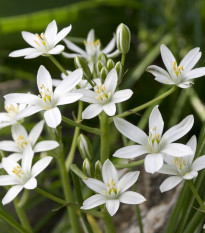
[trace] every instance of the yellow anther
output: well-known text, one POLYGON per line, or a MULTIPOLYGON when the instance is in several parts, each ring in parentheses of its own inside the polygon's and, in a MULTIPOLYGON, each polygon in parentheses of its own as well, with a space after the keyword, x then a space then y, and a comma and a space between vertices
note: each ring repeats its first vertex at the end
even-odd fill
POLYGON ((174 163, 178 169, 182 170, 182 167, 185 166, 186 166, 186 161, 182 158, 175 157, 174 163))
POLYGON ((12 172, 16 175, 21 179, 21 175, 25 174, 23 173, 20 166, 18 164, 17 166, 13 168, 12 172))
POLYGON ((173 63, 173 70, 177 76, 184 70, 182 65, 181 65, 177 67, 177 64, 175 60, 173 63))
POLYGON ((19 148, 20 146, 23 150, 24 148, 28 143, 28 141, 24 139, 24 136, 23 135, 19 135, 17 138, 17 143, 19 146, 19 148))

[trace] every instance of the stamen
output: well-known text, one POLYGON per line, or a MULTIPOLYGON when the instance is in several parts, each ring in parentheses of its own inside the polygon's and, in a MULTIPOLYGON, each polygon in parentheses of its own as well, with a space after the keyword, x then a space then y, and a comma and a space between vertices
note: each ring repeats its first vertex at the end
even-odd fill
POLYGON ((23 173, 20 166, 18 164, 17 166, 13 168, 12 172, 16 175, 21 179, 21 175, 25 174, 23 173))
POLYGON ((186 161, 182 158, 175 157, 174 163, 178 169, 182 170, 183 166, 186 166, 186 161))

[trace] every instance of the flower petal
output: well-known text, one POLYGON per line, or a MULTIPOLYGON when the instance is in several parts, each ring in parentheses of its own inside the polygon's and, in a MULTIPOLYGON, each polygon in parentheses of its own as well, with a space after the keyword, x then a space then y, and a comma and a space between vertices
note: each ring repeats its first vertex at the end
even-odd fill
POLYGON ((202 76, 205 76, 205 67, 200 67, 202 68, 197 68, 192 70, 187 73, 186 73, 184 78, 187 80, 191 80, 202 76))
POLYGON ((162 184, 160 186, 160 188, 159 186, 161 192, 169 191, 171 189, 177 186, 183 179, 182 177, 176 176, 172 176, 164 180, 162 184))
POLYGON ((29 141, 32 147, 34 146, 37 141, 39 137, 42 132, 44 124, 44 120, 41 121, 35 125, 32 129, 29 134, 29 141))
POLYGON ((1 175, 0 178, 0 186, 14 185, 19 184, 19 182, 17 178, 17 177, 12 176, 8 175, 1 175))
POLYGON ((62 45, 58 45, 56 46, 49 51, 48 53, 51 54, 55 54, 53 55, 58 54, 59 54, 63 52, 65 48, 66 47, 62 45))
POLYGON ((7 204, 13 200, 20 192, 23 188, 23 185, 16 185, 12 187, 11 187, 6 194, 2 200, 2 204, 4 205, 7 204))
POLYGON ((60 111, 56 106, 55 108, 53 108, 44 112, 44 117, 46 122, 48 126, 52 128, 56 128, 61 122, 62 118, 60 111))
POLYGON ((32 115, 45 109, 42 108, 44 107, 38 106, 32 106, 28 107, 18 113, 15 118, 18 120, 32 115))
POLYGON ((119 208, 120 202, 117 198, 116 200, 114 199, 112 200, 107 200, 106 202, 106 206, 107 210, 112 217, 115 213, 116 213, 119 208))
POLYGON ((71 30, 72 28, 71 24, 70 26, 67 27, 62 29, 57 35, 55 39, 55 44, 56 44, 66 37, 71 30))
POLYGON ((41 65, 38 70, 37 77, 37 85, 40 93, 43 89, 44 92, 44 88, 50 90, 48 91, 52 91, 52 81, 51 76, 47 69, 42 65, 41 65))
POLYGON ((155 65, 150 65, 152 66, 147 67, 146 71, 152 73, 155 77, 161 79, 162 81, 163 79, 165 83, 168 82, 170 82, 170 84, 174 84, 174 83, 171 79, 169 73, 167 71, 160 67, 155 65))
POLYGON ((19 136, 23 136, 23 139, 26 140, 28 139, 28 135, 26 130, 22 125, 18 124, 14 125, 13 125, 11 129, 12 135, 13 138, 16 143, 17 141, 19 136))
POLYGON ((163 130, 164 126, 164 122, 162 118, 161 114, 158 108, 158 105, 156 105, 153 109, 150 115, 149 120, 149 130, 153 130, 156 134, 162 135, 163 130))
POLYGON ((152 173, 154 173, 158 171, 163 165, 163 158, 161 154, 160 153, 156 154, 158 153, 154 154, 148 154, 145 158, 144 165, 145 163, 145 168, 146 172, 154 174, 152 173))
POLYGON ((12 102, 17 103, 26 104, 37 105, 41 105, 41 100, 38 96, 31 94, 15 93, 11 93, 13 94, 8 94, 4 96, 5 99, 12 102))
MULTIPOLYGON (((65 39, 62 41, 64 41, 68 49, 69 49, 77 53, 75 56, 80 54, 84 55, 85 53, 85 51, 81 49, 81 48, 77 46, 69 40, 65 39)), ((63 55, 67 54, 68 53, 63 53, 63 55)))
POLYGON ((51 140, 45 140, 47 141, 42 141, 37 143, 34 148, 35 149, 33 149, 35 153, 46 151, 52 150, 59 146, 59 143, 55 141, 51 140))
POLYGON ((115 92, 112 98, 112 102, 117 103, 119 103, 125 101, 131 97, 133 93, 133 91, 129 89, 124 89, 126 90, 122 90, 115 92))
POLYGON ((169 144, 165 145, 165 146, 161 151, 161 152, 171 156, 177 157, 181 157, 193 155, 193 153, 194 153, 190 147, 179 143, 173 143, 169 144))
POLYGON ((85 89, 81 89, 77 91, 83 95, 83 97, 81 99, 82 101, 90 103, 95 103, 97 104, 98 102, 96 98, 97 97, 96 92, 89 90, 85 89))
POLYGON ((148 138, 146 134, 139 128, 135 126, 127 121, 123 119, 115 117, 114 120, 115 125, 118 130, 125 136, 131 140, 135 142, 143 145, 147 145, 148 138))
POLYGON ((116 107, 115 103, 111 102, 108 103, 104 105, 103 104, 103 109, 105 113, 109 116, 111 116, 115 115, 116 111, 116 107))
POLYGON ((140 172, 138 171, 134 171, 136 172, 129 172, 124 175, 119 181, 118 184, 119 189, 120 187, 120 193, 122 193, 131 187, 137 180, 140 172))
POLYGON ((36 51, 36 49, 32 48, 24 48, 26 49, 22 49, 14 51, 9 54, 9 57, 19 57, 26 56, 36 51))
POLYGON ((158 76, 154 79, 157 81, 164 84, 169 85, 175 85, 175 84, 172 80, 165 78, 167 77, 162 76, 158 76))
POLYGON ((108 74, 106 78, 104 83, 105 87, 105 88, 108 93, 111 92, 111 95, 113 95, 116 89, 117 85, 118 77, 117 72, 115 68, 113 68, 108 74))
POLYGON ((156 172, 169 175, 178 175, 178 171, 175 165, 169 164, 165 164, 160 168, 161 169, 156 172))
POLYGON ((82 113, 82 119, 89 119, 93 118, 98 115, 98 114, 102 112, 103 108, 100 104, 92 104, 88 106, 82 113))
POLYGON ((60 96, 56 104, 57 106, 59 105, 63 105, 72 103, 77 101, 82 98, 83 95, 80 93, 69 93, 65 95, 61 97, 60 96))
POLYGON ((169 73, 171 74, 173 69, 173 64, 175 60, 176 62, 176 60, 171 52, 167 47, 166 45, 162 44, 160 48, 161 52, 162 59, 169 73))
POLYGON ((39 47, 38 46, 35 41, 36 41, 36 35, 32 33, 24 31, 21 32, 23 33, 21 33, 24 40, 30 45, 35 48, 39 47))
POLYGON ((24 57, 26 59, 32 59, 40 56, 44 53, 43 52, 36 50, 34 51, 33 52, 29 54, 24 57))
POLYGON ((27 174, 30 174, 31 170, 32 162, 34 154, 34 153, 30 144, 28 144, 24 150, 22 157, 22 164, 21 162, 22 167, 22 171, 27 174))
POLYGON ((21 151, 17 144, 13 141, 12 141, 4 140, 6 141, 1 141, 0 144, 0 150, 14 152, 21 152, 21 151))
POLYGON ((188 132, 189 132, 193 125, 194 121, 194 119, 193 115, 189 115, 178 124, 174 126, 165 132, 162 138, 164 138, 162 139, 168 143, 170 143, 177 140, 182 137, 188 132))
POLYGON ((33 166, 31 170, 31 173, 32 177, 35 177, 45 169, 50 163, 53 158, 51 156, 47 156, 43 158, 36 162, 33 166))
POLYGON ((96 194, 92 196, 87 199, 83 202, 83 207, 82 205, 81 209, 91 209, 101 205, 105 203, 106 201, 106 200, 105 196, 104 196, 100 194, 96 194))
POLYGON ((11 176, 17 177, 16 174, 15 174, 12 172, 14 167, 18 166, 20 167, 18 163, 8 157, 7 158, 3 158, 2 161, 2 163, 1 163, 4 170, 11 176))
POLYGON ((127 146, 117 150, 113 155, 113 157, 123 158, 128 159, 132 159, 142 155, 148 153, 148 150, 144 147, 140 145, 130 145, 132 146, 127 146))
POLYGON ((53 45, 54 47, 55 41, 55 39, 57 35, 57 29, 58 31, 57 26, 57 25, 55 20, 54 20, 50 23, 49 23, 46 29, 44 34, 46 38, 46 39, 52 47, 53 45))
POLYGON ((88 32, 87 39, 87 44, 88 44, 92 43, 95 39, 95 33, 94 29, 92 29, 88 32))
MULTIPOLYGON (((198 172, 196 171, 192 171, 188 173, 187 173, 182 177, 184 178, 182 179, 189 180, 193 179, 198 176, 198 172)), ((202 167, 202 169, 203 169, 203 168, 202 167)))
POLYGON ((33 177, 32 177, 24 184, 24 188, 31 190, 36 188, 37 186, 37 180, 33 177))
POLYGON ((195 135, 193 135, 189 141, 188 141, 186 145, 190 147, 192 149, 193 153, 192 155, 188 156, 187 156, 186 160, 187 158, 187 163, 188 163, 190 167, 192 163, 195 155, 197 144, 197 140, 195 135))
POLYGON ((118 175, 117 171, 112 162, 108 159, 104 162, 102 169, 102 172, 103 180, 105 184, 109 184, 110 183, 110 179, 113 179, 116 184, 118 183, 118 175))
POLYGON ((115 34, 111 40, 107 45, 101 52, 106 54, 110 53, 114 48, 116 43, 115 39, 116 41, 115 34))
POLYGON ((147 200, 140 194, 136 192, 130 191, 128 191, 124 193, 120 196, 120 199, 119 197, 120 202, 127 204, 140 204, 144 202, 145 201, 147 200))
POLYGON ((83 180, 83 181, 88 187, 94 191, 103 195, 104 195, 104 191, 108 189, 107 188, 106 185, 102 182, 96 179, 90 178, 86 179, 88 180, 83 180))
POLYGON ((205 168, 205 155, 204 155, 202 156, 201 156, 194 161, 192 165, 192 170, 197 171, 199 171, 205 168))

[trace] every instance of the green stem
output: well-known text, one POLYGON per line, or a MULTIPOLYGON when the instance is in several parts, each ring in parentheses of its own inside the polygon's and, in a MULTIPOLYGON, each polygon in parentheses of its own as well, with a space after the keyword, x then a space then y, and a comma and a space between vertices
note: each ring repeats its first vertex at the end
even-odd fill
POLYGON ((104 216, 105 231, 107 233, 116 233, 115 227, 113 221, 112 217, 111 217, 107 211, 107 209, 104 216))
POLYGON ((102 112, 99 117, 100 119, 100 126, 101 132, 103 132, 101 136, 101 144, 100 149, 101 163, 103 164, 109 157, 109 127, 108 116, 103 112, 102 112))
POLYGON ((18 204, 18 206, 22 208, 24 206, 27 201, 29 197, 29 190, 27 189, 25 189, 21 198, 18 204))
MULTIPOLYGON (((125 61, 126 55, 127 54, 122 54, 121 61, 121 63, 123 67, 124 68, 125 61)), ((124 70, 124 69, 123 69, 123 70, 124 70)))
POLYGON ((18 205, 19 203, 17 198, 14 199, 14 204, 16 212, 20 221, 22 226, 30 233, 34 232, 33 231, 26 215, 23 209, 18 205))
MULTIPOLYGON (((66 161, 66 168, 68 172, 69 170, 69 168, 72 163, 74 159, 77 143, 77 140, 80 132, 80 128, 78 127, 76 127, 75 130, 72 143, 69 154, 68 155, 66 161)), ((81 119, 81 117, 83 109, 83 102, 81 101, 79 101, 78 108, 77 122, 79 122, 81 119)))
POLYGON ((88 126, 86 126, 82 124, 77 123, 74 121, 70 119, 63 116, 62 115, 62 120, 69 125, 76 126, 74 127, 79 127, 79 128, 88 132, 93 133, 99 135, 103 134, 102 133, 101 130, 97 128, 93 128, 88 126))
MULTIPOLYGON (((123 118, 137 112, 146 108, 149 107, 149 106, 154 104, 163 99, 171 94, 176 90, 177 86, 173 86, 171 89, 159 96, 150 101, 148 101, 148 102, 133 109, 127 111, 121 114, 115 116, 115 117, 119 117, 123 118)), ((112 116, 109 120, 109 122, 112 122, 113 121, 113 117, 112 116)))
POLYGON ((199 225, 202 220, 203 222, 204 217, 204 213, 200 212, 196 212, 196 213, 192 218, 183 232, 184 233, 191 233, 195 232, 196 229, 199 225))
POLYGON ((22 233, 27 233, 31 231, 28 231, 24 228, 16 221, 9 215, 5 212, 1 210, 0 211, 0 218, 2 219, 10 225, 19 232, 22 233))
POLYGON ((204 203, 200 197, 191 180, 187 180, 187 182, 189 186, 189 187, 191 190, 193 194, 200 206, 202 210, 205 210, 205 207, 204 203))
POLYGON ((66 204, 66 200, 65 202, 64 200, 57 197, 47 192, 46 191, 39 188, 37 188, 34 190, 43 196, 54 201, 54 202, 58 203, 62 205, 65 205, 66 204))
POLYGON ((51 55, 49 57, 52 62, 58 67, 61 72, 63 72, 67 77, 68 75, 68 73, 67 72, 57 60, 51 55))
POLYGON ((137 166, 138 166, 144 163, 144 159, 138 161, 125 164, 115 164, 115 166, 117 169, 130 168, 137 166))

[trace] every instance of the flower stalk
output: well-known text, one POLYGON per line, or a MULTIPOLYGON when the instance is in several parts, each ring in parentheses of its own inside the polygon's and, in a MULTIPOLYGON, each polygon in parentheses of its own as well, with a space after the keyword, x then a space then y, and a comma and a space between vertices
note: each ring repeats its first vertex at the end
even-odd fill
POLYGON ((50 55, 49 57, 51 61, 56 65, 54 66, 58 66, 56 67, 67 76, 68 76, 68 73, 67 72, 59 62, 55 59, 53 55, 50 55))
POLYGON ((104 218, 105 230, 106 233, 116 233, 115 227, 113 221, 112 217, 110 215, 107 211, 107 209, 104 214, 104 218))

